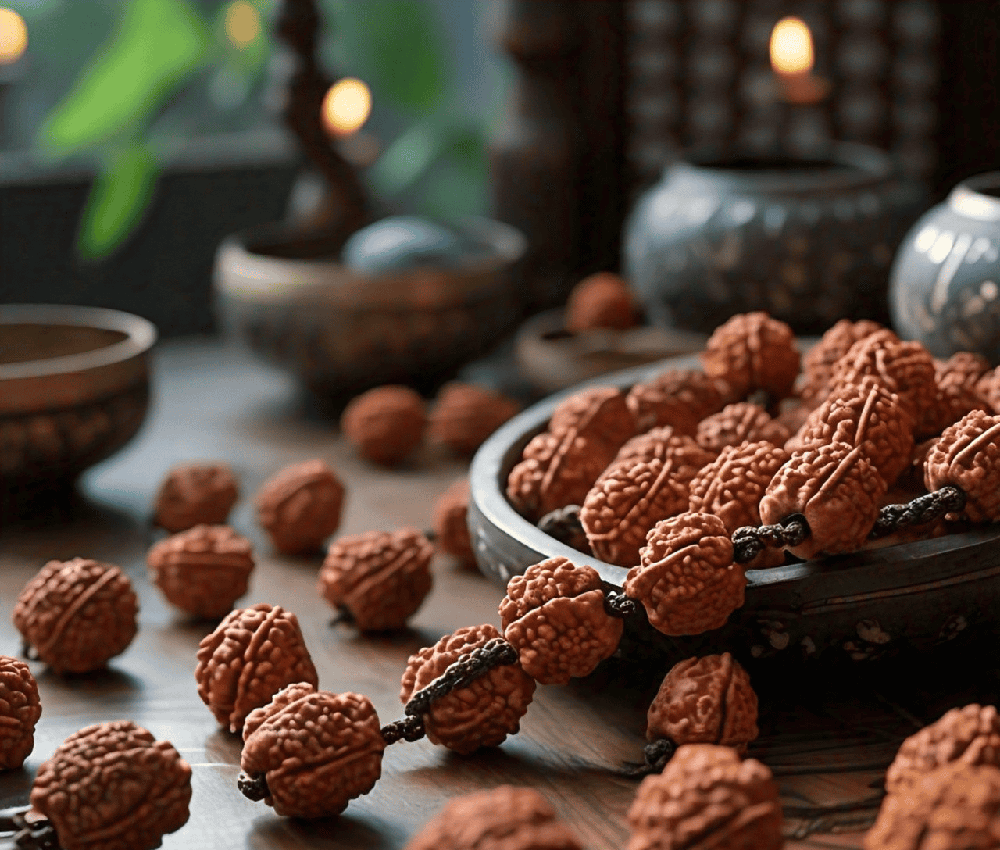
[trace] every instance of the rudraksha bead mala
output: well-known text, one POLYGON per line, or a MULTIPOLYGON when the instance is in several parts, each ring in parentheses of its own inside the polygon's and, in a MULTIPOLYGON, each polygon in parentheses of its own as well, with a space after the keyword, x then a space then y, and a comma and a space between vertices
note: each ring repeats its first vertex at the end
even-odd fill
POLYGON ((374 531, 340 538, 331 544, 320 572, 318 583, 320 594, 332 605, 345 613, 350 621, 362 632, 386 631, 403 627, 424 601, 432 586, 430 562, 434 552, 433 545, 422 532, 411 528, 403 528, 392 532, 374 531))
POLYGON ((227 526, 200 525, 157 542, 147 554, 147 562, 151 578, 172 605, 196 617, 213 618, 221 617, 231 610, 235 602, 247 592, 249 578, 255 566, 250 541, 227 526))
POLYGON ((176 466, 170 470, 161 485, 156 496, 153 523, 171 533, 179 532, 200 524, 212 525, 225 523, 232 508, 239 499, 239 487, 231 468, 223 463, 192 462, 176 466))
POLYGON ((322 459, 313 459, 285 467, 263 485, 256 496, 256 508, 258 520, 279 552, 291 555, 308 555, 319 551, 323 543, 339 527, 345 492, 342 484, 333 470, 322 459))
POLYGON ((287 685, 304 682, 317 687, 318 677, 310 655, 305 645, 296 616, 280 607, 263 603, 230 612, 215 629, 200 642, 195 673, 199 697, 209 708, 221 726, 232 732, 240 732, 249 712, 267 704, 276 693, 287 685))
POLYGON ((41 714, 41 707, 37 684, 27 664, 20 660, 0 654, 0 716, 4 732, 0 738, 0 770, 19 769, 34 747, 34 730, 41 714))
POLYGON ((396 466, 403 462, 422 442, 427 422, 426 403, 414 389, 400 385, 383 385, 369 390, 354 398, 347 404, 341 416, 341 429, 345 437, 355 448, 360 456, 373 463, 389 467, 396 466))
POLYGON ((50 560, 26 586, 19 596, 13 612, 13 623, 22 636, 26 649, 58 673, 82 673, 103 668, 110 659, 125 651, 137 633, 138 600, 128 577, 115 566, 84 558, 77 558, 64 562, 50 560))

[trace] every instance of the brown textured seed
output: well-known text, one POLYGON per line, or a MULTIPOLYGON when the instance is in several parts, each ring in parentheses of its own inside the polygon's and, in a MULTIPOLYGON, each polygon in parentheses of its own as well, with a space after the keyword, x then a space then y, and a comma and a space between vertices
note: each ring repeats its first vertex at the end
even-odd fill
POLYGON ((880 330, 868 335, 856 343, 834 365, 830 381, 830 390, 841 383, 858 384, 867 376, 881 380, 889 390, 897 394, 916 421, 922 410, 932 404, 936 391, 933 357, 919 342, 901 341, 890 330, 880 330))
POLYGON ((34 648, 39 658, 57 672, 80 673, 103 668, 109 660, 123 652, 130 644, 137 632, 138 600, 128 577, 116 567, 89 559, 76 558, 66 562, 49 561, 22 590, 13 613, 13 621, 26 643, 34 648))
POLYGON ((506 490, 507 497, 516 510, 533 523, 553 511, 568 505, 581 504, 597 479, 612 460, 618 447, 604 442, 580 436, 575 429, 569 429, 559 435, 545 431, 532 438, 524 448, 521 459, 509 473, 506 490))
POLYGON ((790 394, 799 371, 800 356, 795 344, 794 334, 789 326, 763 312, 754 312, 734 316, 716 329, 709 339, 702 355, 704 370, 709 377, 723 380, 730 386, 735 397, 742 398, 757 390, 764 390, 775 401, 790 394))
POLYGON ((783 818, 777 787, 768 768, 755 759, 742 760, 732 748, 707 744, 693 744, 680 747, 661 773, 645 777, 627 814, 631 834, 627 850, 779 850, 785 845, 782 834, 783 818))
POLYGON ((992 522, 1000 519, 1000 415, 992 415, 980 410, 974 410, 945 430, 929 451, 924 466, 924 482, 930 492, 947 485, 959 486, 966 494, 965 514, 974 522, 992 522))
POLYGON ((700 370, 664 370, 651 378, 632 385, 626 397, 626 402, 635 422, 637 432, 643 432, 655 427, 671 426, 677 433, 692 436, 696 433, 698 422, 705 417, 721 410, 729 398, 732 389, 722 381, 710 377, 700 370))
POLYGON ((172 605, 197 617, 214 618, 221 617, 231 610, 236 600, 247 592, 249 578, 254 568, 251 542, 227 526, 200 525, 157 542, 147 553, 147 562, 151 578, 172 605))
POLYGON ((670 739, 676 744, 709 743, 732 747, 741 753, 745 753, 748 744, 757 737, 758 700, 745 669, 727 652, 722 654, 686 659, 673 666, 664 679, 647 712, 647 740, 670 739))
POLYGON ((296 616, 280 607, 262 603, 243 609, 236 609, 229 613, 212 633, 203 638, 199 645, 195 675, 199 696, 223 727, 235 733, 241 729, 248 714, 254 709, 267 704, 277 692, 287 685, 302 682, 318 686, 317 673, 305 644, 296 616))
POLYGON ((936 392, 929 406, 922 411, 915 428, 915 436, 918 441, 940 435, 945 428, 955 423, 972 410, 981 410, 992 413, 992 405, 975 387, 961 382, 956 378, 940 378, 936 378, 936 392))
POLYGON ((151 733, 130 721, 120 720, 85 727, 67 738, 40 767, 30 794, 31 806, 51 822, 58 836, 59 845, 67 850, 148 850, 161 846, 162 835, 174 832, 188 822, 191 793, 191 769, 169 741, 156 741, 151 733))
POLYGON ((860 447, 887 484, 891 485, 909 465, 914 443, 914 420, 897 395, 889 390, 878 379, 864 378, 857 384, 843 384, 833 389, 825 401, 811 413, 806 422, 791 442, 796 450, 814 449, 833 442, 841 442, 860 447))
POLYGON ((731 613, 743 604, 746 581, 743 567, 734 563, 733 545, 723 522, 719 517, 709 514, 687 512, 658 522, 649 533, 646 546, 642 550, 640 564, 628 571, 624 586, 627 595, 642 602, 651 625, 666 635, 698 634, 723 626, 731 613))
POLYGON ((374 531, 343 537, 331 544, 319 575, 318 588, 321 595, 333 606, 347 611, 356 627, 363 632, 381 631, 402 628, 423 602, 432 587, 432 577, 429 565, 435 549, 423 533, 413 528, 402 528, 392 532, 374 531))
POLYGON ((813 406, 821 402, 827 393, 834 365, 858 341, 878 331, 888 330, 877 322, 866 320, 853 321, 843 318, 826 331, 821 338, 805 355, 802 361, 803 381, 801 395, 813 406))
MULTIPOLYGON (((765 440, 724 447, 717 459, 702 468, 691 482, 688 510, 695 513, 708 513, 721 517, 729 536, 739 527, 760 525, 759 502, 776 472, 789 459, 789 453, 782 447, 775 446, 765 440)), ((759 569, 781 564, 784 559, 781 550, 765 549, 746 567, 759 569)))
POLYGON ((433 442, 445 446, 458 455, 470 458, 489 436, 518 412, 519 406, 516 402, 500 393, 473 384, 452 382, 441 388, 429 414, 428 438, 433 442))
POLYGON ((381 775, 381 765, 385 742, 380 732, 380 723, 374 707, 367 697, 351 692, 338 694, 317 690, 311 683, 297 683, 280 690, 268 704, 250 712, 244 727, 244 745, 241 755, 241 769, 250 776, 264 774, 269 795, 263 799, 280 815, 312 819, 340 814, 352 799, 369 792, 381 775))
MULTIPOLYGON (((433 701, 423 720, 428 739, 461 754, 467 754, 483 747, 499 746, 508 735, 518 732, 520 719, 526 712, 535 691, 535 682, 518 663, 493 668, 464 687, 433 701)), ((434 646, 424 648, 410 656, 401 681, 401 700, 405 705, 412 695, 428 685, 458 659, 501 635, 493 625, 465 627, 441 638, 434 646)))
POLYGON ((529 566, 522 575, 513 577, 508 583, 506 594, 499 607, 503 637, 518 650, 521 665, 525 672, 541 684, 566 684, 571 678, 586 676, 615 651, 622 636, 623 620, 608 614, 604 607, 604 591, 599 574, 592 567, 575 565, 566 558, 556 557, 529 566))
POLYGON ((615 462, 636 461, 646 461, 656 458, 672 463, 677 474, 689 481, 706 465, 715 459, 715 453, 702 448, 692 437, 679 433, 670 426, 655 427, 628 440, 619 450, 615 457, 615 462))
POLYGON ((793 453, 788 462, 777 472, 759 506, 763 524, 776 524, 794 514, 804 514, 811 532, 802 544, 788 548, 797 556, 808 559, 822 552, 831 554, 855 551, 863 547, 877 517, 881 500, 888 488, 885 482, 860 448, 839 441, 813 449, 793 453))
POLYGON ((0 655, 0 721, 4 730, 0 738, 0 770, 18 769, 34 748, 34 730, 41 713, 41 706, 36 682, 27 664, 10 656, 0 655))
POLYGON ((553 411, 548 429, 551 433, 560 435, 572 431, 592 442, 605 444, 612 449, 612 455, 624 442, 635 434, 636 428, 623 392, 615 387, 604 386, 577 391, 559 403, 553 411))
POLYGON ((477 563, 467 522, 468 505, 470 496, 470 485, 467 477, 456 480, 436 501, 432 513, 432 525, 435 535, 434 544, 440 550, 455 558, 464 568, 475 569, 477 563))
POLYGON ((639 309, 631 290, 625 280, 619 275, 605 271, 592 274, 584 278, 572 287, 567 301, 564 322, 567 331, 578 332, 601 328, 624 330, 638 325, 639 309))
POLYGON ((864 850, 994 850, 1000 846, 1000 770, 991 766, 975 766, 958 762, 942 766, 924 775, 903 793, 889 794, 884 800, 876 822, 864 838, 864 850))
POLYGON ((371 389, 352 399, 342 413, 340 423, 343 434, 363 458, 377 464, 391 467, 401 464, 421 443, 427 422, 426 406, 420 395, 411 388, 400 385, 383 385, 371 389))
POLYGON ((594 554, 606 562, 630 568, 639 563, 639 554, 649 531, 659 519, 679 513, 687 507, 689 495, 688 485, 693 473, 662 457, 653 457, 647 460, 626 459, 612 462, 597 480, 582 502, 580 520, 594 554))
POLYGON ((493 789, 460 796, 451 800, 410 839, 405 850, 535 850, 582 850, 582 846, 569 828, 557 819, 554 809, 538 792, 530 788, 503 785, 493 789))
POLYGON ((229 466, 222 463, 198 463, 181 464, 171 469, 163 481, 156 497, 154 511, 154 524, 174 534, 200 524, 223 524, 239 497, 238 484, 229 466))
POLYGON ((746 442, 766 441, 776 445, 782 445, 792 436, 787 427, 779 421, 774 419, 759 405, 746 402, 739 402, 725 406, 722 411, 705 418, 699 424, 696 436, 697 441, 702 448, 717 454, 726 446, 736 446, 746 442))
POLYGON ((293 555, 311 554, 320 550, 323 542, 339 528, 344 498, 344 488, 334 471, 321 459, 312 459, 285 467, 263 485, 257 494, 256 509, 259 522, 269 535, 276 549, 283 553, 293 555))
POLYGON ((954 353, 946 360, 940 361, 935 359, 935 367, 936 375, 939 381, 959 383, 974 388, 978 381, 991 370, 990 362, 983 356, 977 353, 960 351, 954 353))
POLYGON ((951 709, 935 722, 925 727, 904 741, 886 773, 886 789, 889 794, 904 793, 921 777, 937 767, 956 762, 972 765, 987 765, 1000 768, 1000 717, 995 706, 970 704, 963 707, 951 709))

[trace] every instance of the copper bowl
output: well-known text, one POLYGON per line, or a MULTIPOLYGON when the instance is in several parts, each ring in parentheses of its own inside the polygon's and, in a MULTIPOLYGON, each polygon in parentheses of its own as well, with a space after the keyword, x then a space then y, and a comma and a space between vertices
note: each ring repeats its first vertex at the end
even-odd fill
MULTIPOLYGON (((722 629, 693 637, 668 637, 652 629, 641 609, 626 621, 626 645, 677 659, 706 652, 731 651, 748 664, 763 658, 869 660, 893 654, 905 647, 919 651, 996 628, 1000 606, 1000 525, 992 524, 943 536, 747 572, 745 603, 722 629)), ((637 367, 592 380, 538 402, 503 425, 479 449, 471 465, 468 522, 480 570, 503 587, 512 576, 543 559, 560 556, 595 568, 608 588, 621 589, 628 570, 577 551, 546 534, 517 513, 505 496, 506 479, 528 441, 545 427, 557 403, 584 386, 613 385, 624 389, 667 368, 700 369, 698 356, 686 356, 637 367)))
POLYGON ((42 492, 62 491, 89 468, 124 446, 138 431, 146 415, 149 401, 149 353, 158 336, 154 325, 141 317, 109 309, 56 305, 4 305, 0 307, 0 506, 42 492))

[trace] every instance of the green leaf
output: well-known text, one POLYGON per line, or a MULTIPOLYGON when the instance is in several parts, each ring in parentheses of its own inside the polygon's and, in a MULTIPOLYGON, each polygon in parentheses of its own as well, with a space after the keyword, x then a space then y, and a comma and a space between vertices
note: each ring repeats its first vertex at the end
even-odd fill
POLYGON ((336 73, 360 76, 372 89, 376 104, 382 97, 399 107, 420 113, 437 110, 443 103, 447 86, 447 61, 446 46, 433 4, 416 0, 384 0, 380 2, 345 2, 341 0, 327 0, 325 5, 334 44, 331 51, 336 73))
POLYGON ((389 197, 399 194, 414 185, 446 149, 447 136, 436 123, 428 119, 413 124, 387 147, 369 171, 368 175, 377 193, 389 197))
POLYGON ((211 39, 203 19, 187 0, 129 0, 121 25, 110 41, 98 50, 92 63, 73 90, 55 109, 41 128, 38 142, 43 151, 58 157, 105 143, 123 134, 133 137, 136 129, 147 125, 155 111, 173 95, 177 88, 206 62, 211 39))
POLYGON ((155 182, 160 170, 157 159, 145 145, 135 143, 126 146, 107 156, 104 167, 96 178, 84 210, 78 240, 78 249, 82 257, 89 259, 101 258, 111 253, 138 222, 152 197, 155 182))

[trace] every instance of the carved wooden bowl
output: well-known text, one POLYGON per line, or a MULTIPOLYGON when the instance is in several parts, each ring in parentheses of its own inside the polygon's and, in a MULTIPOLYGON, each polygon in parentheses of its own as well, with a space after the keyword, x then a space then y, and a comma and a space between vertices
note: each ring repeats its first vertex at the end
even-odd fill
MULTIPOLYGON (((745 603, 720 630, 689 638, 670 638, 652 629, 641 611, 625 623, 634 650, 649 650, 676 657, 726 649, 747 661, 768 657, 875 659, 907 647, 922 650, 996 624, 1000 607, 1000 527, 993 525, 930 539, 748 572, 745 603)), ((556 404, 581 387, 577 386, 535 404, 505 424, 484 443, 474 458, 470 472, 471 490, 468 519, 477 560, 483 573, 500 584, 542 559, 558 556, 595 567, 608 587, 620 589, 627 571, 574 550, 546 534, 518 514, 505 497, 505 482, 528 440, 544 428, 556 404)), ((690 355, 607 375, 583 385, 614 385, 624 388, 668 368, 688 369, 701 367, 697 357, 690 355)))
POLYGON ((143 318, 109 309, 55 305, 0 305, 0 510, 36 495, 64 491, 83 471, 120 449, 137 433, 146 415, 149 398, 149 353, 158 335, 154 326, 143 318))

